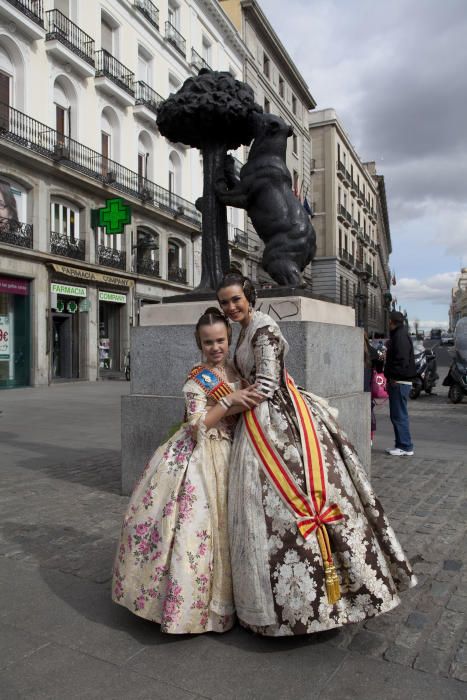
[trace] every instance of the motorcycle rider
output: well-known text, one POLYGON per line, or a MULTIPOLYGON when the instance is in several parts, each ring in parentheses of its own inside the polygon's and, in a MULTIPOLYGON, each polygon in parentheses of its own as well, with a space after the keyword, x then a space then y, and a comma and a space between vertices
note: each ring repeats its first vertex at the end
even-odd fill
POLYGON ((408 400, 413 380, 416 374, 413 345, 404 323, 404 315, 400 312, 392 311, 389 316, 389 322, 390 338, 388 342, 384 373, 387 379, 387 386, 389 398, 390 416, 395 435, 395 447, 385 451, 392 456, 410 456, 414 454, 413 444, 410 430, 408 410, 408 400))

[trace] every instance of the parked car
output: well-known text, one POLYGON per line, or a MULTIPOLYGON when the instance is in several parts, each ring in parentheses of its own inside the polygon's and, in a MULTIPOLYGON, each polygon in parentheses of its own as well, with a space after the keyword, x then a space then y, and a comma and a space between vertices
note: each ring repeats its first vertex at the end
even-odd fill
POLYGON ((454 345, 454 336, 452 333, 444 332, 441 334, 440 344, 444 346, 445 345, 449 346, 450 345, 454 345))

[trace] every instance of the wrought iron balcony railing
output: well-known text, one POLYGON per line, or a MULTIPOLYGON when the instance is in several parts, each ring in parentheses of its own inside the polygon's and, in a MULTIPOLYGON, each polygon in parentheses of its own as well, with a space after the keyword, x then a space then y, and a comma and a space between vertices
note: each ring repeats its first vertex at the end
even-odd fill
MULTIPOLYGON (((38 121, 7 105, 0 103, 0 138, 53 160, 68 168, 72 169, 112 187, 125 195, 142 198, 141 182, 142 178, 135 172, 93 150, 38 121)), ((160 210, 167 211, 199 227, 201 223, 201 216, 194 204, 150 181, 144 179, 144 200, 146 204, 160 210)))
POLYGON ((42 0, 8 0, 8 2, 19 10, 33 21, 39 25, 43 26, 43 4, 42 0))
POLYGON ((131 95, 134 95, 134 73, 131 71, 106 50, 102 49, 99 51, 95 52, 96 62, 96 77, 104 76, 108 78, 117 85, 131 95))
POLYGON ((154 277, 160 277, 160 265, 159 261, 155 261, 151 259, 139 259, 136 263, 136 269, 137 273, 146 275, 154 277))
POLYGON ((134 0, 134 7, 138 9, 155 28, 159 31, 159 11, 158 9, 151 0, 134 0))
POLYGON ((344 164, 340 161, 338 161, 337 164, 337 172, 338 176, 343 177, 341 178, 345 177, 346 170, 344 164))
POLYGON ((124 270, 126 266, 126 255, 125 251, 118 250, 101 245, 99 245, 97 252, 97 262, 102 265, 110 267, 124 270))
POLYGON ((341 259, 347 262, 351 261, 350 260, 350 255, 347 249, 340 249, 339 251, 339 255, 341 259))
POLYGON ((234 232, 234 237, 233 242, 237 245, 248 249, 248 237, 247 233, 240 229, 235 227, 234 232))
POLYGON ((33 228, 31 224, 22 223, 12 219, 0 217, 0 242, 22 247, 27 248, 32 248, 33 244, 33 228))
POLYGON ((135 101, 137 105, 141 104, 146 106, 153 111, 156 112, 158 107, 164 100, 163 98, 143 81, 139 81, 134 84, 135 90, 135 101))
POLYGON ((210 66, 196 50, 192 47, 191 54, 191 65, 195 67, 198 71, 204 68, 210 70, 212 70, 210 66))
POLYGON ((169 267, 168 274, 168 280, 177 282, 187 284, 187 273, 186 269, 177 267, 169 267))
POLYGON ((165 26, 165 36, 166 40, 173 44, 176 49, 186 58, 186 41, 185 39, 176 28, 175 26, 168 21, 166 21, 165 26))
POLYGON ((355 267, 356 271, 362 271, 363 269, 363 262, 359 259, 357 258, 355 261, 355 267))
POLYGON ((95 66, 94 55, 94 40, 58 10, 54 9, 46 12, 47 32, 46 37, 46 41, 56 39, 89 64, 95 66))
POLYGON ((66 235, 55 232, 50 232, 50 251, 54 254, 76 259, 83 260, 85 259, 85 241, 81 240, 75 240, 66 235))

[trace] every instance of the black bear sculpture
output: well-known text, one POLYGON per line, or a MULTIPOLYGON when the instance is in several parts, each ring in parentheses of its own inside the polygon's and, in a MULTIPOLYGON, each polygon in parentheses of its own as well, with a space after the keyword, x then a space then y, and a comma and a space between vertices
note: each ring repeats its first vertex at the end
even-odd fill
POLYGON ((267 273, 281 286, 297 287, 302 285, 302 271, 312 260, 316 251, 316 235, 308 215, 292 190, 292 179, 286 164, 287 139, 293 134, 292 127, 279 117, 271 114, 254 114, 255 135, 246 164, 241 169, 239 178, 235 176, 232 156, 227 156, 224 170, 218 173, 216 181, 216 195, 226 205, 242 208, 246 210, 258 235, 265 242, 262 264, 267 273))

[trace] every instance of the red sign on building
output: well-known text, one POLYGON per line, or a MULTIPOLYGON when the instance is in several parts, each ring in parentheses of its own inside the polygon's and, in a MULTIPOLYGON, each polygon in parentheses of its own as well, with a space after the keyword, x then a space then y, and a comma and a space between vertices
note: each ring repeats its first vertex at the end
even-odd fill
POLYGON ((0 293, 15 294, 24 296, 29 294, 29 281, 17 278, 4 277, 0 277, 0 293))

